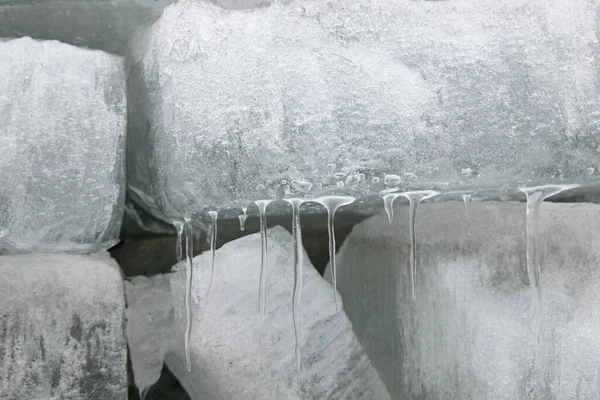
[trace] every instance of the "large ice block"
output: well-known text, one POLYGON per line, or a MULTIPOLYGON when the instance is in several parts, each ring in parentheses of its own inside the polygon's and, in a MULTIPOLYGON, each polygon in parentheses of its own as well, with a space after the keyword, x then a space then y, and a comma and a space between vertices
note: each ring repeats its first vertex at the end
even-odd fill
POLYGON ((292 315, 293 265, 293 248, 291 235, 280 226, 268 231, 268 262, 266 284, 266 316, 264 320, 261 369, 259 339, 259 288, 261 265, 261 239, 258 233, 227 243, 216 252, 213 279, 208 300, 205 296, 211 280, 211 254, 206 253, 194 259, 195 270, 192 289, 193 305, 191 337, 190 343, 191 373, 186 368, 186 357, 183 338, 186 318, 184 307, 184 286, 181 274, 172 274, 171 281, 175 318, 174 326, 179 338, 176 347, 166 353, 165 359, 168 366, 194 400, 209 399, 326 399, 387 400, 389 396, 383 384, 353 333, 350 322, 343 311, 336 312, 332 289, 305 258, 302 267, 304 284, 299 312, 301 349, 300 360, 301 370, 297 376, 295 356, 295 333, 292 315), (297 377, 301 381, 302 393, 298 390, 297 377))
POLYGON ((226 10, 204 2, 179 2, 166 7, 159 21, 137 35, 128 54, 132 68, 129 78, 130 116, 128 188, 134 200, 155 214, 191 214, 206 205, 218 207, 243 203, 250 199, 287 194, 301 196, 340 186, 358 191, 381 190, 387 186, 457 188, 468 186, 541 183, 549 181, 598 179, 599 171, 600 127, 596 17, 600 6, 593 0, 579 2, 504 0, 430 2, 426 1, 332 0, 323 2, 301 1, 250 10, 226 10))
POLYGON ((124 151, 126 120, 126 98, 123 59, 100 51, 82 49, 54 41, 41 42, 28 38, 0 41, 0 252, 57 249, 71 251, 88 251, 113 246, 118 239, 124 204, 124 151))
POLYGON ((0 256, 0 354, 0 397, 4 400, 39 399, 50 400, 127 400, 127 351, 125 332, 123 281, 118 265, 107 256, 89 256, 46 254, 31 255, 0 256))
POLYGON ((414 398, 425 399, 597 399, 600 380, 595 372, 600 353, 600 246, 600 205, 542 203, 539 220, 543 314, 541 320, 536 310, 526 266, 526 207, 524 203, 472 202, 467 211, 461 201, 420 205, 416 219, 416 297, 413 302, 409 269, 410 245, 408 223, 409 208, 398 203, 391 226, 385 214, 378 215, 357 225, 340 250, 337 260, 337 286, 344 300, 344 308, 352 322, 354 330, 394 399, 414 398))

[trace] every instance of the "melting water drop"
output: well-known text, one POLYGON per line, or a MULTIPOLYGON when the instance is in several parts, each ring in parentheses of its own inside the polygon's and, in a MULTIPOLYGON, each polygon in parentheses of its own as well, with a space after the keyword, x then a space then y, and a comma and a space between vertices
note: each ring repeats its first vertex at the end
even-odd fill
POLYGON ((240 225, 240 229, 241 231, 245 231, 245 222, 247 218, 247 207, 243 207, 242 210, 243 214, 242 214, 238 216, 240 225))
POLYGON ((267 306, 266 293, 267 271, 267 233, 266 208, 271 201, 272 200, 259 200, 255 202, 259 210, 260 229, 261 239, 261 263, 259 289, 259 300, 258 304, 259 308, 259 361, 261 370, 263 369, 262 354, 262 335, 267 306))
POLYGON ((186 274, 185 298, 186 327, 184 337, 184 344, 186 356, 186 363, 188 372, 191 372, 191 366, 190 349, 189 345, 192 326, 192 315, 191 304, 193 269, 193 229, 190 218, 185 218, 185 229, 186 233, 185 238, 186 268, 187 276, 186 274))
POLYGON ((327 208, 328 222, 329 254, 330 258, 333 293, 335 301, 336 311, 338 311, 337 288, 336 279, 337 275, 336 270, 336 249, 334 225, 335 214, 338 208, 352 203, 356 200, 354 197, 346 196, 326 196, 313 200, 327 208))
POLYGON ((409 200, 409 218, 410 250, 410 271, 412 290, 412 296, 414 302, 416 298, 415 288, 416 268, 416 248, 415 225, 416 214, 419 204, 424 200, 439 195, 439 192, 428 190, 423 191, 404 192, 399 195, 401 195, 409 200))
POLYGON ((300 217, 300 205, 306 201, 297 197, 290 199, 285 199, 292 207, 292 230, 294 249, 294 278, 293 301, 292 309, 295 337, 295 354, 296 368, 298 385, 300 388, 301 352, 301 347, 299 310, 301 299, 303 284, 303 251, 301 230, 300 217))
MULTIPOLYGON (((541 317, 542 309, 542 299, 541 272, 539 248, 539 207, 544 200, 563 191, 578 187, 580 185, 547 185, 527 188, 525 187, 518 189, 526 195, 527 204, 526 223, 526 230, 527 252, 526 256, 527 262, 527 271, 533 294, 534 309, 538 317, 541 317)), ((542 328, 540 323, 539 328, 542 328)))
POLYGON ((392 223, 393 219, 393 203, 395 199, 401 195, 400 193, 390 193, 382 196, 384 203, 384 208, 388 217, 390 224, 392 223))
POLYGON ((211 260, 211 268, 209 284, 208 284, 205 297, 203 310, 206 310, 207 305, 209 297, 211 287, 213 282, 215 266, 215 259, 216 247, 218 228, 217 221, 218 223, 218 211, 209 211, 208 213, 212 220, 211 238, 210 242, 211 260))
POLYGON ((469 208, 469 204, 470 204, 472 200, 471 195, 467 194, 463 194, 462 197, 465 208, 465 212, 468 226, 468 234, 470 237, 471 233, 471 226, 469 208))

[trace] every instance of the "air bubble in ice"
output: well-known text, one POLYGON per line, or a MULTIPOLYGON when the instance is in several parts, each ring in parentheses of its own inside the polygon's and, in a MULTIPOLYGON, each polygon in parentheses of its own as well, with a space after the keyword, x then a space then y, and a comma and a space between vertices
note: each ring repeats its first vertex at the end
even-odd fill
POLYGON ((297 180, 292 180, 292 187, 295 192, 304 193, 309 193, 312 188, 312 183, 307 181, 297 180))
POLYGON ((384 178, 384 184, 387 186, 398 186, 402 182, 401 178, 397 175, 393 174, 386 174, 384 178))

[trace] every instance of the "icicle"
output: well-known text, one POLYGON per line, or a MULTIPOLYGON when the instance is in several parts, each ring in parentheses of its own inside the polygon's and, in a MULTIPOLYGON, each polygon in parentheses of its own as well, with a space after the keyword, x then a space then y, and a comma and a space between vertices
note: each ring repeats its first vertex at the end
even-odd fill
POLYGON ((215 267, 215 263, 216 245, 218 229, 218 211, 209 211, 208 213, 212 220, 211 237, 210 243, 211 259, 211 267, 209 283, 207 287, 204 303, 202 310, 205 311, 207 306, 211 287, 213 282, 215 267))
POLYGON ((299 389, 301 386, 300 374, 301 368, 301 338, 299 313, 303 284, 303 251, 300 218, 300 205, 306 200, 298 198, 285 199, 292 207, 292 229, 294 249, 294 279, 293 302, 292 310, 295 336, 295 353, 297 378, 299 389))
POLYGON ((354 197, 346 196, 326 196, 313 200, 322 205, 327 209, 328 223, 329 254, 330 260, 332 282, 336 311, 338 311, 337 287, 336 280, 337 276, 336 267, 336 249, 334 225, 335 214, 338 208, 352 203, 356 200, 354 197))
POLYGON ((266 208, 272 200, 260 200, 255 202, 259 210, 260 229, 261 239, 261 263, 259 289, 259 299, 258 303, 259 309, 259 362, 261 370, 263 369, 262 352, 262 336, 265 315, 266 315, 267 306, 266 293, 267 271, 267 231, 266 208))
POLYGON ((471 195, 467 194, 463 194, 462 197, 465 209, 465 211, 468 227, 468 234, 470 237, 471 233, 471 225, 469 209, 469 205, 471 202, 471 195))
POLYGON ((245 231, 245 224, 247 217, 247 207, 240 208, 242 209, 240 210, 244 213, 238 216, 240 225, 240 229, 241 231, 245 231))
POLYGON ((439 192, 428 190, 423 191, 406 192, 399 194, 401 195, 409 200, 409 223, 410 245, 411 245, 410 252, 410 272, 412 288, 412 296, 414 302, 416 298, 415 288, 416 270, 416 248, 415 225, 416 214, 419 204, 424 200, 435 196, 439 194, 439 192))
POLYGON ((384 203, 384 208, 388 217, 390 224, 392 223, 393 219, 393 203, 395 199, 401 195, 400 193, 390 193, 382 196, 384 203))
POLYGON ((180 221, 173 221, 173 224, 176 229, 177 238, 176 245, 176 258, 177 262, 181 261, 183 256, 182 245, 182 239, 184 227, 184 223, 180 221))
MULTIPOLYGON (((541 273, 539 246, 539 207, 544 200, 563 191, 575 188, 580 185, 547 185, 527 188, 525 187, 518 189, 526 195, 527 205, 526 220, 526 229, 527 251, 526 257, 527 261, 527 271, 532 291, 533 297, 534 309, 537 316, 541 318, 542 308, 542 296, 541 273)), ((539 328, 542 328, 540 323, 539 328)))
POLYGON ((186 327, 184 338, 184 344, 186 356, 186 363, 188 372, 191 372, 190 343, 192 324, 191 298, 192 292, 193 264, 193 229, 190 218, 185 218, 185 227, 186 235, 185 239, 186 249, 186 270, 187 274, 186 278, 185 297, 186 327))

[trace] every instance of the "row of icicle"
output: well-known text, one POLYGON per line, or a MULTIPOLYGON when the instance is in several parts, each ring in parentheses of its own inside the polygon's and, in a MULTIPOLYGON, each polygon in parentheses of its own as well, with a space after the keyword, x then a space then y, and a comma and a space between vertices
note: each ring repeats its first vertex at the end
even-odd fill
MULTIPOLYGON (((336 308, 338 312, 338 303, 336 287, 336 269, 334 220, 336 211, 341 207, 353 203, 356 198, 348 196, 326 196, 315 199, 290 198, 284 200, 292 206, 292 231, 294 251, 294 283, 292 301, 292 313, 295 337, 295 361, 298 385, 300 385, 301 359, 301 345, 299 311, 303 286, 303 251, 300 218, 300 206, 306 202, 315 202, 324 206, 327 210, 328 239, 332 284, 336 308)), ((542 201, 565 190, 572 189, 579 185, 550 185, 519 189, 527 196, 527 271, 533 293, 534 315, 538 316, 538 328, 542 310, 542 300, 538 238, 538 223, 539 207, 542 201)), ((187 369, 191 372, 191 361, 189 344, 192 324, 191 301, 191 290, 193 278, 193 244, 191 219, 187 218, 183 222, 179 221, 173 222, 177 232, 177 255, 178 261, 183 259, 182 243, 185 231, 185 253, 186 267, 184 304, 186 316, 186 327, 184 337, 187 369)), ((415 283, 417 270, 416 253, 415 219, 419 204, 424 200, 442 194, 432 190, 421 191, 382 193, 384 208, 391 224, 393 220, 393 204, 396 198, 403 196, 409 200, 410 269, 412 301, 416 300, 415 283)), ((267 279, 267 233, 266 208, 274 200, 259 200, 254 202, 259 212, 261 243, 261 267, 260 271, 258 309, 259 313, 259 359, 261 371, 263 367, 262 355, 263 351, 262 337, 264 321, 267 310, 266 285, 267 279)), ((201 314, 206 308, 214 274, 218 211, 209 211, 212 223, 210 246, 211 250, 211 268, 210 281, 207 288, 201 314)), ((463 198, 467 219, 469 220, 468 206, 471 201, 471 194, 463 194, 463 198)), ((247 208, 242 208, 243 214, 239 216, 240 228, 243 232, 245 226, 247 208)))

